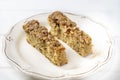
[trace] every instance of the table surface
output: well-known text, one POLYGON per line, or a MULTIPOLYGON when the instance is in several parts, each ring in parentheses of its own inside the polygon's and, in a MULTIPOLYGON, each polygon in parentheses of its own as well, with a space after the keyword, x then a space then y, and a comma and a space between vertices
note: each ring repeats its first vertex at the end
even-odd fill
MULTIPOLYGON (((106 26, 108 30, 111 34, 112 35, 113 47, 113 58, 101 69, 99 69, 98 74, 92 75, 83 79, 84 80, 96 80, 97 77, 97 80, 107 80, 107 79, 111 80, 115 80, 120 78, 120 68, 119 70, 120 64, 120 58, 119 60, 120 53, 119 47, 120 49, 120 21, 120 8, 119 10, 120 4, 120 0, 80 0, 68 0, 70 1, 64 0, 43 0, 22 0, 16 1, 18 0, 1 0, 0 3, 0 29, 0 36, 4 36, 13 25, 19 21, 26 18, 36 14, 45 12, 49 12, 57 10, 68 12, 77 13, 75 14, 80 14, 91 17, 94 20, 106 26), (101 78, 98 78, 99 77, 101 78)), ((8 64, 5 56, 2 51, 2 37, 0 37, 0 80, 6 80, 10 79, 11 80, 38 80, 38 79, 28 76, 17 70, 15 68, 8 64)))

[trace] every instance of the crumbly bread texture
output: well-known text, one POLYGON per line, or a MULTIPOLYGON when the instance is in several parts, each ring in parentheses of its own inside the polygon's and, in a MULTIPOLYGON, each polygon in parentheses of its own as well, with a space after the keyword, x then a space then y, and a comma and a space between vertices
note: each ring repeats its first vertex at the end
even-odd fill
POLYGON ((44 55, 54 64, 58 66, 63 66, 61 65, 67 64, 68 60, 67 62, 66 54, 64 46, 60 44, 56 38, 49 33, 48 32, 47 28, 43 26, 41 26, 39 22, 36 20, 32 20, 23 25, 23 28, 26 33, 27 38, 27 42, 37 49, 38 50, 44 55))
POLYGON ((66 16, 61 12, 59 11, 55 11, 57 12, 53 12, 50 16, 49 14, 48 20, 51 27, 50 33, 66 43, 73 49, 82 56, 87 56, 87 55, 92 53, 92 40, 90 36, 83 31, 78 28, 75 22, 72 21, 66 16))

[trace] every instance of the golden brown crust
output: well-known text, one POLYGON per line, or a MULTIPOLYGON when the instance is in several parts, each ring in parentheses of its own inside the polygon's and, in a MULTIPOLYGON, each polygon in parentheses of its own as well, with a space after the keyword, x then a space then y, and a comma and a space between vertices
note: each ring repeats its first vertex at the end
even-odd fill
POLYGON ((77 52, 81 55, 84 56, 86 56, 92 52, 92 40, 90 36, 83 31, 78 28, 75 22, 72 21, 62 13, 58 11, 55 11, 57 12, 53 12, 48 18, 48 22, 49 21, 51 27, 51 31, 50 31, 52 35, 56 36, 57 37, 66 43, 77 52))
POLYGON ((67 62, 66 56, 65 49, 54 37, 55 36, 53 36, 49 33, 48 32, 47 28, 44 28, 46 27, 40 25, 40 23, 36 20, 32 20, 30 21, 24 25, 23 24, 23 29, 24 29, 27 35, 27 40, 29 44, 30 44, 37 49, 43 54, 53 63, 59 66, 66 64, 67 62))

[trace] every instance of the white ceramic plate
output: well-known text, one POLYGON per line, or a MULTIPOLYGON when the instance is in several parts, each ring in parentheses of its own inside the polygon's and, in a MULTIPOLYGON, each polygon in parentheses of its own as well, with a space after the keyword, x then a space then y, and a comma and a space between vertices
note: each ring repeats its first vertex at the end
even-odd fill
POLYGON ((30 45, 27 43, 25 33, 22 26, 26 22, 33 19, 38 20, 41 24, 45 26, 50 30, 50 27, 47 20, 49 14, 52 14, 50 13, 42 13, 44 14, 39 14, 23 20, 14 25, 11 29, 7 35, 5 35, 4 50, 4 52, 7 58, 20 70, 25 73, 39 78, 50 79, 59 79, 76 78, 83 77, 88 75, 92 73, 96 70, 99 69, 100 66, 106 64, 104 63, 108 62, 111 57, 110 48, 112 43, 111 42, 109 35, 106 30, 105 27, 100 24, 97 23, 91 19, 85 16, 77 15, 69 13, 65 13, 70 19, 77 23, 78 27, 83 30, 87 33, 92 37, 93 51, 94 52, 90 55, 86 57, 83 57, 79 55, 73 50, 71 48, 61 41, 60 42, 66 47, 66 51, 68 59, 68 64, 65 65, 60 67, 54 65, 38 51, 30 45))

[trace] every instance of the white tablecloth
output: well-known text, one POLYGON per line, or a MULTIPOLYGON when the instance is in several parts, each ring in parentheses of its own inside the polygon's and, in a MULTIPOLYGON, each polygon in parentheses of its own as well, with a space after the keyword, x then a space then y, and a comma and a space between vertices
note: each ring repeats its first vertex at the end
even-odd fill
POLYGON ((120 12, 120 0, 68 0, 43 0, 22 0, 16 1, 18 0, 1 0, 0 3, 0 43, 0 80, 39 80, 34 78, 33 78, 24 74, 12 67, 8 64, 6 59, 2 51, 2 36, 7 33, 7 32, 13 25, 19 21, 32 15, 40 13, 53 11, 58 10, 70 12, 84 15, 88 16, 100 23, 101 23, 106 26, 109 32, 111 33, 113 41, 113 48, 114 52, 113 53, 113 57, 103 68, 99 70, 99 74, 95 74, 83 79, 84 80, 118 80, 120 77, 120 58, 119 60, 120 53, 120 49, 119 51, 120 45, 120 14, 119 16, 120 12))

